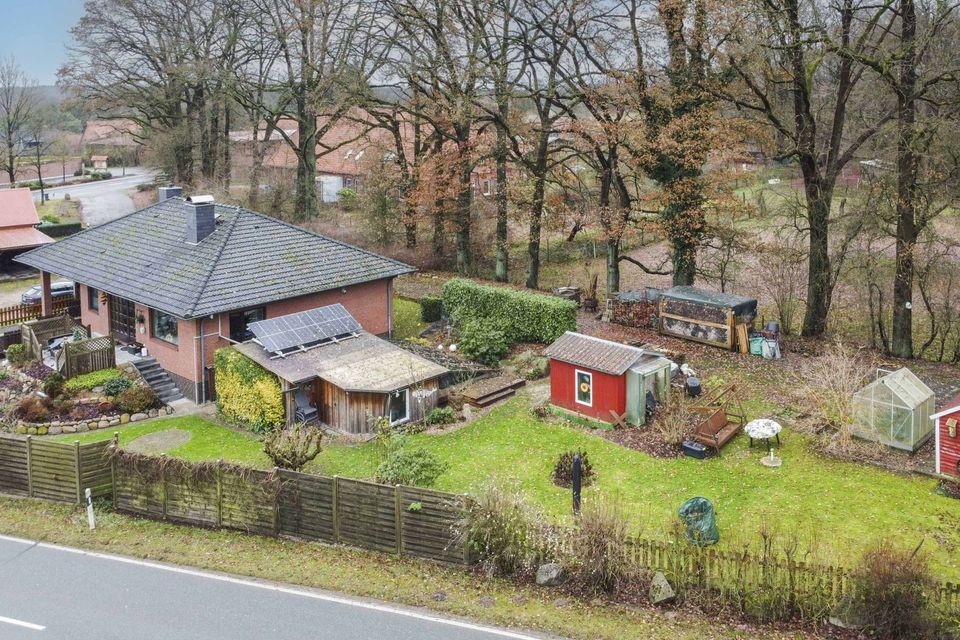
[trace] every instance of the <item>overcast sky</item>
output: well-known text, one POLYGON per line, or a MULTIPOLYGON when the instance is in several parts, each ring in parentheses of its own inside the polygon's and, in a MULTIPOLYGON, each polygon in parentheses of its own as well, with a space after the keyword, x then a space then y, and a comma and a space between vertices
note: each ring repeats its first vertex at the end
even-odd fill
POLYGON ((69 30, 79 19, 83 12, 83 0, 0 0, 0 56, 5 57, 13 55, 26 73, 44 85, 55 83, 57 70, 66 58, 65 44, 69 38, 69 30))

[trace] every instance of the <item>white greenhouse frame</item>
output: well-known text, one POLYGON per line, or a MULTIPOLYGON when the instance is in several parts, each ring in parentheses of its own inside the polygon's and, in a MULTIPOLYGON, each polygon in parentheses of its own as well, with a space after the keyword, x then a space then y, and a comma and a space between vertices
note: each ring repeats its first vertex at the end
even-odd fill
POLYGON ((853 395, 853 411, 855 419, 855 435, 860 438, 877 441, 894 448, 914 452, 932 435, 934 426, 930 418, 935 412, 935 395, 915 374, 905 367, 895 371, 877 370, 877 379, 853 395))

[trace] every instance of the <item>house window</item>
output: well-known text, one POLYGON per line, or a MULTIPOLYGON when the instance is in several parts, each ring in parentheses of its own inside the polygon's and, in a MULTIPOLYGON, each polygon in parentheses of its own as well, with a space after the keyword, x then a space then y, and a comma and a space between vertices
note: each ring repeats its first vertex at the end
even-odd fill
POLYGON ((353 186, 353 179, 351 178, 346 178, 345 180, 345 184, 347 188, 352 188, 353 186))
POLYGON ((575 373, 576 391, 576 402, 588 406, 592 406, 592 373, 577 370, 575 373))
POLYGON ((92 311, 98 312, 100 306, 99 293, 96 289, 88 286, 87 289, 88 309, 92 311))
POLYGON ((236 342, 245 342, 251 339, 253 335, 249 328, 249 324, 265 319, 265 307, 258 307, 256 308, 231 313, 229 317, 229 323, 230 339, 236 342))
POLYGON ((175 316, 156 310, 151 310, 151 333, 154 338, 176 345, 178 344, 178 322, 175 316))
POLYGON ((488 178, 483 181, 483 195, 487 196, 491 194, 491 182, 488 178))
POLYGON ((390 424, 393 425, 405 422, 409 419, 409 389, 403 389, 389 394, 388 399, 388 415, 390 420, 390 424))

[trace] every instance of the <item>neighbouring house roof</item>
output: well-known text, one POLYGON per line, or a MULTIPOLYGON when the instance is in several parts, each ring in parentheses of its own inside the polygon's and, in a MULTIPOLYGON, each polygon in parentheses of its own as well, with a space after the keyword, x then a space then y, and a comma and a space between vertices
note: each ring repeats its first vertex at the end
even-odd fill
POLYGON ((568 331, 543 351, 543 355, 549 358, 612 375, 621 375, 638 362, 649 356, 660 358, 660 354, 654 354, 639 348, 578 333, 568 331))
POLYGON ((95 156, 91 156, 91 161, 95 162, 100 161, 106 161, 108 160, 108 156, 100 155, 93 155, 95 156))
POLYGON ((415 271, 408 265, 242 208, 215 203, 216 229, 195 246, 186 243, 187 217, 193 206, 177 196, 16 257, 18 261, 183 318, 189 319, 391 277, 415 271))
POLYGON ((119 118, 117 119, 91 120, 86 122, 81 139, 82 144, 93 144, 117 146, 128 146, 136 143, 133 137, 141 133, 141 127, 131 119, 119 118))
POLYGON ((18 249, 30 248, 53 243, 54 240, 36 228, 29 226, 9 228, 0 228, 0 250, 6 251, 18 249))
POLYGON ((40 222, 31 192, 28 188, 0 189, 0 228, 28 226, 36 225, 40 222))
POLYGON ((249 342, 234 346, 237 350, 276 375, 292 384, 298 384, 318 377, 344 390, 352 392, 388 393, 436 378, 447 373, 448 369, 367 332, 363 331, 355 337, 327 344, 305 351, 298 352, 282 357, 276 357, 255 343, 249 342))

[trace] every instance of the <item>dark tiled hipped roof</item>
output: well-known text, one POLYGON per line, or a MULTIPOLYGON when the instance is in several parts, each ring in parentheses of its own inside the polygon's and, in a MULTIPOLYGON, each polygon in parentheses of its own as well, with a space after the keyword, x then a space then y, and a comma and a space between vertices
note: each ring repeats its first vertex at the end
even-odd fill
POLYGON ((577 333, 568 331, 545 349, 543 354, 549 358, 613 375, 621 375, 647 353, 643 349, 577 333))
POLYGON ((188 319, 400 275, 414 271, 410 266, 245 209, 216 203, 216 229, 197 245, 186 244, 187 214, 191 206, 182 198, 172 198, 16 257, 20 262, 172 314, 188 319))

